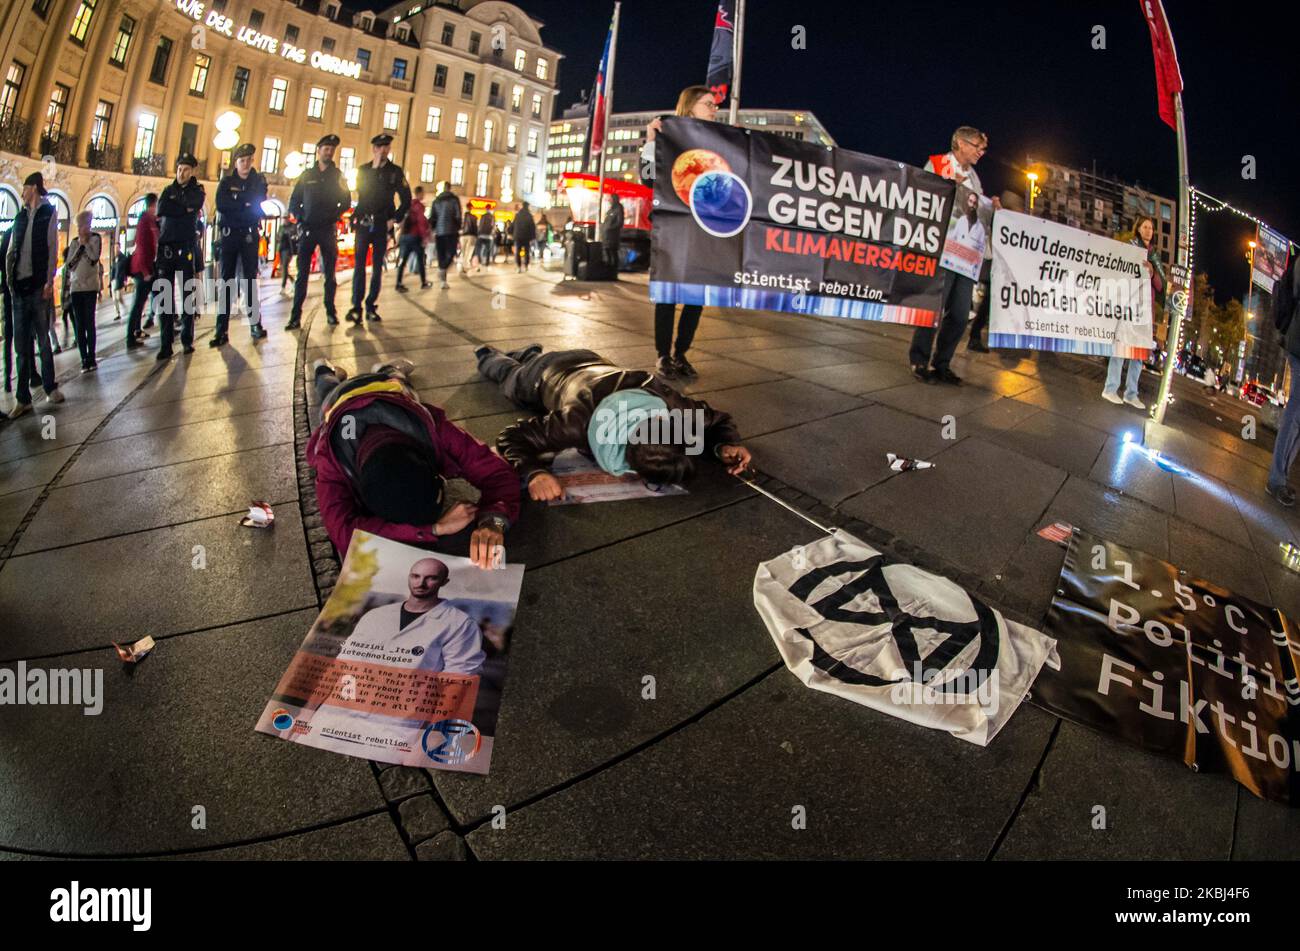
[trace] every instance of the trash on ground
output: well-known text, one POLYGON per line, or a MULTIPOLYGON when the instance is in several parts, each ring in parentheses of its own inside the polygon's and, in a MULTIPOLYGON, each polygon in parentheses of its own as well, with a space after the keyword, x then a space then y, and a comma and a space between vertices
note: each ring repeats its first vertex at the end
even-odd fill
POLYGON ((241 519, 240 525, 245 527, 268 528, 273 527, 274 519, 274 514, 270 505, 263 501, 253 501, 250 506, 248 514, 241 519))
POLYGON ((155 647, 155 641, 151 636, 147 635, 131 645, 125 647, 113 641, 113 644, 121 660, 127 663, 137 663, 146 657, 155 647))
POLYGON ((921 460, 903 458, 893 453, 887 453, 887 459, 893 471, 901 472, 913 469, 927 469, 933 467, 934 463, 921 460))
POLYGON ((1073 528, 1069 523, 1061 522, 1055 522, 1040 529, 1036 534, 1040 537, 1064 547, 1068 547, 1069 540, 1073 532, 1073 528))

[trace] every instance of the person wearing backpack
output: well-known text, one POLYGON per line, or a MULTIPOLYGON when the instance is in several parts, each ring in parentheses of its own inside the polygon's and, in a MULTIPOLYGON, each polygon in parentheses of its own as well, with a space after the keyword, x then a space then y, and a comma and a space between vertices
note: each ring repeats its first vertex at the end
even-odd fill
POLYGON ((1275 325, 1282 336, 1282 343, 1290 369, 1291 381, 1287 402, 1278 423, 1274 451, 1266 488, 1267 493, 1282 505, 1289 508, 1295 505, 1296 494, 1288 484, 1288 476, 1300 445, 1300 320, 1296 319, 1296 303, 1300 298, 1300 277, 1294 255, 1282 278, 1278 279, 1274 287, 1273 316, 1275 325))

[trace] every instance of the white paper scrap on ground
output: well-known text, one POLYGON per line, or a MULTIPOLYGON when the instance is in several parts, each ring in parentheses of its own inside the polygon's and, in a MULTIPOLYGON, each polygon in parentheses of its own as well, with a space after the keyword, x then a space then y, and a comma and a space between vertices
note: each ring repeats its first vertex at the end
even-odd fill
POLYGON ((808 687, 831 693, 922 726, 945 731, 982 747, 988 744, 1012 716, 1045 663, 1058 664, 1056 642, 1039 631, 1007 619, 951 581, 885 555, 840 530, 759 565, 754 584, 754 602, 788 668, 808 687))
POLYGON ((893 453, 886 453, 891 470, 900 472, 912 469, 927 469, 933 467, 933 463, 928 461, 909 459, 898 456, 893 453))
POLYGON ((687 494, 687 490, 679 485, 656 486, 650 484, 634 473, 616 477, 602 470, 595 462, 577 450, 570 449, 556 454, 550 469, 564 490, 564 496, 549 505, 579 504, 687 494))
POLYGON ((255 501, 250 504, 248 514, 241 519, 240 525, 246 527, 266 528, 274 526, 274 514, 270 505, 264 501, 255 501))

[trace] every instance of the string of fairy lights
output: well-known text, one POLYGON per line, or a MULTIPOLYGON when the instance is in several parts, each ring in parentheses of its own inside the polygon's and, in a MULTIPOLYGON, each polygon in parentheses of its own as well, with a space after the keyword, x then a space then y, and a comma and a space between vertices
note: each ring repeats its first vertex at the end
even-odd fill
MULTIPOLYGON (((1189 283, 1194 287, 1195 279, 1194 259, 1196 246, 1195 241, 1198 209, 1211 214, 1227 211, 1253 223, 1258 227, 1270 227, 1263 220, 1227 202, 1198 189, 1194 186, 1189 186, 1190 212, 1189 217, 1187 269, 1189 283)), ((1181 352, 1185 343, 1190 320, 1184 319, 1180 324, 1177 348, 1172 353, 1181 352)), ((1287 239, 1289 253, 1294 254, 1300 246, 1287 239)), ((1184 317, 1190 317, 1190 312, 1184 317)))

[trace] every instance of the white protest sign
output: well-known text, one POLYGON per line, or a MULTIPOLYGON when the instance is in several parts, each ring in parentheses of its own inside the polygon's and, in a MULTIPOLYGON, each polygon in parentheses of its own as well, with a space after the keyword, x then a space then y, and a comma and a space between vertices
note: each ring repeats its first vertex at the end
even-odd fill
POLYGON ((1153 345, 1152 293, 1145 249, 1043 219, 999 209, 994 218, 989 343, 993 347, 1034 349, 1144 359, 1153 345))

